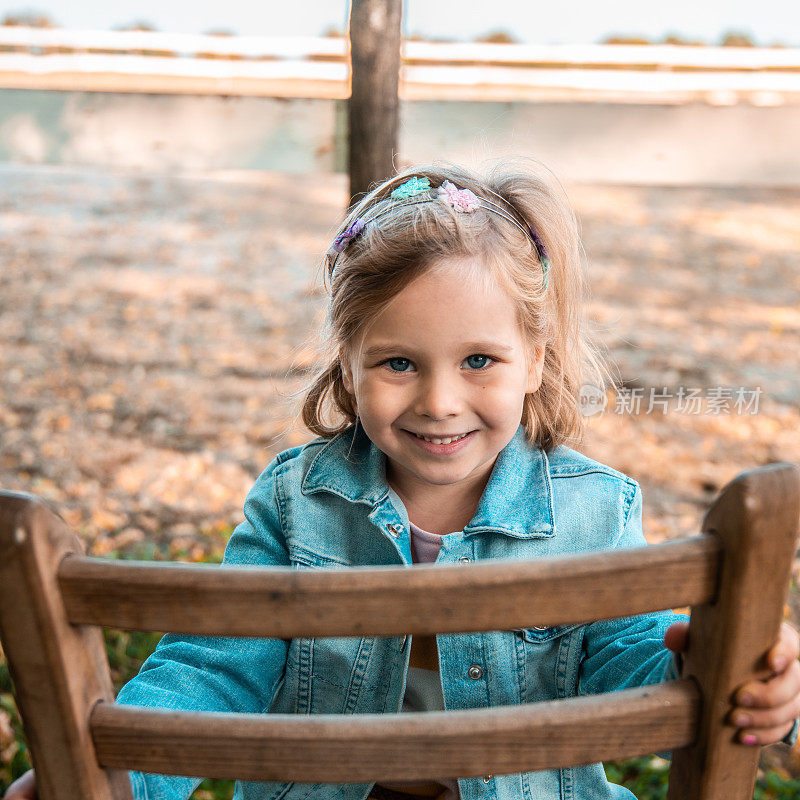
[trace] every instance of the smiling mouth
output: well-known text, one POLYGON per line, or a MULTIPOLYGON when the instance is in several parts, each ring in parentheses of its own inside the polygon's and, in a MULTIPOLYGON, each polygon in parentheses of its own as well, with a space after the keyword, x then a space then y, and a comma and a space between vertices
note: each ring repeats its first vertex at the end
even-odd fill
POLYGON ((416 438, 435 444, 448 444, 459 441, 469 435, 469 433, 460 434, 442 437, 425 436, 417 433, 412 433, 416 438))

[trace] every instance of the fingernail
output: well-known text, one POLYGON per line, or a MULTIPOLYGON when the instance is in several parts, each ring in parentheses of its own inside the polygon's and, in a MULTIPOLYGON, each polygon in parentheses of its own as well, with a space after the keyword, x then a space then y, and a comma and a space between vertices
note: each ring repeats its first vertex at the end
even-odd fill
POLYGON ((757 742, 757 737, 751 734, 741 736, 741 742, 746 745, 755 745, 757 742))
POLYGON ((748 693, 743 693, 738 699, 738 704, 745 707, 750 707, 754 705, 754 699, 752 695, 748 693))
POLYGON ((737 714, 734 720, 734 724, 739 727, 746 727, 750 725, 752 720, 750 716, 746 714, 737 714))

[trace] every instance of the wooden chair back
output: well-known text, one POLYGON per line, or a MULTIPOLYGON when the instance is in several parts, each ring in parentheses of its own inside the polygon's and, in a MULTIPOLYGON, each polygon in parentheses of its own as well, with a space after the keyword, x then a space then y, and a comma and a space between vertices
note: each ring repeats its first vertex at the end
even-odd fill
POLYGON ((777 464, 744 473, 724 488, 707 514, 701 536, 638 549, 532 562, 494 562, 469 565, 309 570, 136 563, 86 557, 76 536, 57 515, 32 495, 0 492, 0 633, 37 774, 41 800, 127 800, 131 797, 126 770, 230 779, 343 783, 464 777, 538 770, 673 750, 669 798, 735 800, 753 797, 758 749, 738 744, 725 720, 734 690, 752 677, 766 675, 765 654, 778 636, 795 551, 800 510, 800 472, 790 464, 777 464), (690 648, 681 680, 603 695, 480 710, 384 715, 312 716, 191 713, 116 706, 100 626, 197 634, 270 637, 391 635, 500 630, 591 621, 691 605, 690 648))

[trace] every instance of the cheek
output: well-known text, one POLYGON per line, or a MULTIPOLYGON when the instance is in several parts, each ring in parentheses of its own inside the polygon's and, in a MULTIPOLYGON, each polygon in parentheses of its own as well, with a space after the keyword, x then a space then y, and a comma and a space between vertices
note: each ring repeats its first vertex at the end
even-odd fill
POLYGON ((507 383, 495 385, 490 384, 482 385, 479 392, 479 400, 485 417, 499 425, 503 424, 518 425, 521 418, 525 395, 525 384, 514 382, 511 386, 507 383))
POLYGON ((400 406, 401 391, 396 391, 396 387, 387 387, 376 381, 366 380, 359 385, 356 397, 359 410, 362 417, 369 417, 379 420, 387 420, 393 418, 400 406))

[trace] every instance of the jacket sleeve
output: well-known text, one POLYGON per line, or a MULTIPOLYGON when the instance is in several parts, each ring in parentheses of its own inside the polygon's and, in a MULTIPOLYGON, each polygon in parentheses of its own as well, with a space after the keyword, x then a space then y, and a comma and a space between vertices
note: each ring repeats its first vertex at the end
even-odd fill
MULTIPOLYGON (((152 655, 146 660, 138 674, 122 688, 117 698, 120 704, 192 711, 208 711, 264 713, 269 709, 283 678, 289 642, 277 639, 209 637, 167 634, 160 641, 152 655)), ((230 565, 260 565, 289 566, 289 557, 281 527, 274 472, 278 462, 273 462, 263 473, 249 493, 244 506, 245 521, 234 530, 225 551, 223 563, 230 565)), ((200 782, 198 778, 153 775, 131 772, 131 782, 136 800, 176 800, 189 797, 200 782)))
MULTIPOLYGON (((665 630, 675 622, 688 620, 687 616, 666 611, 619 619, 599 621, 586 626, 578 689, 578 694, 595 694, 661 682, 677 678, 679 674, 677 659, 663 644, 665 630)), ((621 535, 615 547, 624 548, 645 546, 646 541, 642 531, 642 499, 640 487, 636 484, 625 514, 621 535)))

